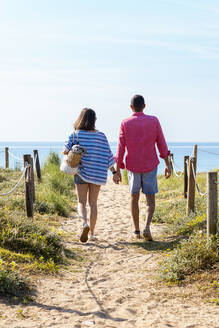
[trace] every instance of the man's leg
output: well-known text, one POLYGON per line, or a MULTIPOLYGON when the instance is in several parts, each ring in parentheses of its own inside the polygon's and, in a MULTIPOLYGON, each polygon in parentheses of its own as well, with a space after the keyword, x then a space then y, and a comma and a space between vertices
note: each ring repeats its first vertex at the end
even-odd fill
POLYGON ((146 194, 146 225, 144 230, 143 231, 143 235, 145 239, 145 240, 152 241, 153 239, 150 230, 150 225, 153 215, 155 208, 155 194, 149 195, 146 194))
POLYGON ((139 195, 140 193, 136 194, 131 194, 131 198, 130 203, 131 213, 133 220, 134 226, 136 231, 137 231, 141 230, 139 228, 139 203, 138 205, 139 199, 139 195))
POLYGON ((146 227, 144 228, 148 229, 150 228, 150 224, 155 210, 155 194, 151 194, 153 195, 146 195, 146 227))

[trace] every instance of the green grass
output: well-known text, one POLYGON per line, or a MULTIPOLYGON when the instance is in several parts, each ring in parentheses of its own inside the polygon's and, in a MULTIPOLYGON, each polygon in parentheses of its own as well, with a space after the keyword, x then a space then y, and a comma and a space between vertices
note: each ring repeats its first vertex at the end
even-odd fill
POLYGON ((60 171, 60 160, 57 154, 52 152, 46 161, 42 170, 42 183, 40 184, 36 193, 36 201, 34 207, 35 211, 37 211, 42 214, 45 213, 57 214, 61 216, 68 217, 71 211, 76 198, 74 191, 74 186, 73 177, 66 175, 60 171))
POLYGON ((29 285, 29 282, 24 277, 13 271, 14 270, 3 266, 3 264, 0 264, 0 295, 6 295, 15 296, 21 298, 26 297, 31 294, 31 289, 29 285))
POLYGON ((13 217, 9 215, 5 215, 4 217, 1 217, 0 224, 0 246, 13 251, 33 254, 37 258, 42 257, 47 260, 52 259, 56 262, 60 261, 62 257, 63 249, 60 236, 57 234, 52 232, 43 222, 41 223, 22 217, 13 218, 13 217))
MULTIPOLYGON (((175 282, 179 282, 195 274, 200 274, 204 271, 213 271, 218 267, 219 259, 218 251, 219 247, 219 236, 217 235, 211 238, 209 242, 207 242, 206 231, 206 197, 202 197, 196 191, 195 200, 195 212, 188 215, 186 213, 187 200, 183 196, 183 177, 177 178, 174 176, 167 180, 163 177, 158 177, 159 188, 159 192, 157 196, 157 207, 154 216, 154 222, 165 223, 165 231, 167 236, 176 236, 182 240, 175 245, 174 249, 169 249, 169 251, 165 252, 164 258, 161 262, 161 277, 164 281, 175 282)), ((197 175, 198 184, 202 192, 205 192, 206 188, 206 174, 202 173, 197 175)))
POLYGON ((174 250, 166 253, 165 258, 162 263, 161 274, 162 278, 167 281, 177 282, 182 280, 186 278, 186 276, 205 270, 213 269, 215 265, 219 262, 219 236, 212 237, 207 243, 207 238, 205 233, 198 231, 195 233, 191 234, 191 236, 186 240, 181 241, 174 250))
MULTIPOLYGON (((76 249, 72 250, 66 249, 63 242, 67 238, 59 229, 63 217, 68 217, 70 213, 74 208, 76 201, 74 189, 73 177, 65 175, 59 170, 60 160, 56 153, 51 153, 47 159, 41 171, 42 175, 42 182, 38 184, 35 178, 35 184, 36 200, 34 204, 34 219, 26 218, 25 202, 24 195, 25 193, 23 181, 13 194, 5 197, 0 197, 0 291, 1 295, 13 295, 21 299, 31 294, 31 279, 27 278, 32 274, 57 274, 61 268, 65 269, 80 266, 82 262, 81 255, 78 257, 76 249)), ((6 169, 7 170, 0 169, 0 193, 8 191, 16 184, 21 175, 21 171, 6 169)))

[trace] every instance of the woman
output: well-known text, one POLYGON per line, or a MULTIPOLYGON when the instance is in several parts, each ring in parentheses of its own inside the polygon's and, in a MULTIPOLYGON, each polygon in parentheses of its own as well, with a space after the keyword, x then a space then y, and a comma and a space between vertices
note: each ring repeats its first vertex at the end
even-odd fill
POLYGON ((87 108, 83 108, 80 114, 74 125, 75 132, 69 136, 69 141, 65 144, 64 153, 66 155, 73 145, 73 140, 78 140, 78 142, 82 147, 86 149, 86 153, 82 155, 82 159, 78 169, 78 173, 74 177, 74 181, 77 189, 78 207, 78 213, 83 221, 83 227, 80 239, 82 243, 87 242, 89 230, 90 232, 90 240, 97 240, 94 233, 97 217, 97 201, 100 189, 100 186, 105 184, 107 180, 107 172, 109 168, 113 174, 113 181, 118 184, 120 179, 113 165, 115 163, 114 158, 107 139, 104 133, 95 129, 96 115, 94 110, 87 108), (86 203, 87 205, 87 198, 90 209, 90 225, 88 225, 86 203))

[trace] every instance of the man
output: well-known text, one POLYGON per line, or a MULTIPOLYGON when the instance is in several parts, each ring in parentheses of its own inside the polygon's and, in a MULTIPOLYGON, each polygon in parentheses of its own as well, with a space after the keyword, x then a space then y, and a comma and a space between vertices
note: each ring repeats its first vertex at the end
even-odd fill
POLYGON ((150 225, 155 208, 155 195, 158 191, 157 184, 157 167, 159 163, 155 146, 157 145, 161 158, 164 159, 166 165, 165 172, 165 177, 169 178, 171 174, 171 170, 168 158, 169 153, 165 139, 158 119, 154 116, 150 116, 143 113, 145 106, 144 98, 140 95, 136 95, 132 97, 130 106, 133 112, 132 116, 122 121, 119 134, 119 139, 116 156, 117 170, 121 180, 121 175, 120 168, 122 169, 126 168, 128 171, 128 177, 131 196, 130 204, 131 208, 131 213, 135 229, 134 234, 135 238, 140 238, 139 217, 139 201, 140 189, 146 196, 146 224, 143 233, 145 240, 153 241, 150 230, 150 225), (124 165, 123 158, 126 150, 125 164, 124 165))

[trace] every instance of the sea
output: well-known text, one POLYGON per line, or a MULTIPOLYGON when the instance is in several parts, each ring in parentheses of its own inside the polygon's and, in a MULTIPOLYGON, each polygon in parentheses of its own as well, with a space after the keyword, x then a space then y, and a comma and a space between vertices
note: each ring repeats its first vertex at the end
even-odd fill
MULTIPOLYGON (((184 162, 184 156, 192 156, 193 152, 194 145, 197 144, 198 148, 197 165, 197 172, 207 172, 219 168, 219 142, 168 142, 168 147, 173 154, 174 160, 175 169, 178 173, 183 170, 184 162)), ((42 142, 34 141, 36 142, 0 142, 0 167, 4 169, 5 163, 5 147, 9 147, 9 167, 12 169, 22 169, 23 165, 23 154, 29 154, 33 155, 33 150, 38 150, 41 168, 44 163, 50 152, 56 152, 62 159, 62 153, 63 142, 54 142, 50 141, 42 142)), ((160 164, 158 167, 158 174, 163 174, 165 168, 164 161, 160 158, 160 164)), ((116 150, 117 142, 109 142, 113 153, 115 154, 116 150)))

